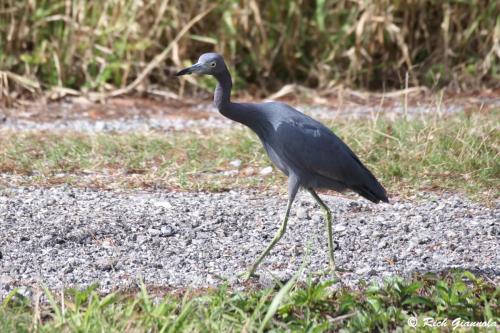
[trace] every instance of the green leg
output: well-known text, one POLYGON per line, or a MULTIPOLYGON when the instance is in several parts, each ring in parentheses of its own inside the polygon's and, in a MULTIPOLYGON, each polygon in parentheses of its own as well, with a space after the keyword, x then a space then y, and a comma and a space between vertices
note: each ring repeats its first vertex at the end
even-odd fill
POLYGON ((336 270, 334 258, 333 243, 332 221, 332 217, 330 209, 328 207, 321 199, 313 189, 308 189, 308 190, 316 201, 324 211, 326 216, 326 222, 328 238, 329 257, 330 267, 333 273, 335 274, 336 270))
POLYGON ((281 238, 284 234, 286 230, 287 223, 289 216, 290 210, 292 205, 292 201, 289 201, 287 207, 286 213, 283 221, 281 225, 281 226, 271 242, 267 247, 260 255, 254 263, 249 270, 246 275, 246 278, 251 278, 249 277, 255 276, 255 272, 261 262, 264 258, 271 250, 281 238))
POLYGON ((288 203, 284 219, 278 231, 271 242, 267 247, 261 254, 254 263, 246 274, 244 274, 244 278, 248 279, 253 276, 255 276, 255 272, 261 262, 264 258, 271 250, 286 232, 286 228, 292 204, 299 188, 300 187, 298 178, 293 174, 289 176, 288 183, 288 203))

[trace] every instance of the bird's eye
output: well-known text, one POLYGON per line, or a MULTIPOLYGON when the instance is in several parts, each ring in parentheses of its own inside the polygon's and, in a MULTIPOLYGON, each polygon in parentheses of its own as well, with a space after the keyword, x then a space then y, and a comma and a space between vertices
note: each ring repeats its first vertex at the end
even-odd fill
POLYGON ((216 62, 212 62, 208 65, 211 67, 215 67, 216 66, 216 62))

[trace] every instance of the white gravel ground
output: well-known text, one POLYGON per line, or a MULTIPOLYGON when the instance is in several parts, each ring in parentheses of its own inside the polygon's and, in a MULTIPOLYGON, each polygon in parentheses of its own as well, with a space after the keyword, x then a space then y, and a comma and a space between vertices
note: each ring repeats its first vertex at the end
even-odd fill
MULTIPOLYGON (((72 286, 83 287, 98 282, 102 291, 134 286, 141 280, 148 284, 167 287, 199 287, 216 285, 226 279, 233 285, 241 285, 237 278, 271 239, 278 227, 285 208, 286 198, 275 194, 252 191, 233 191, 222 193, 123 192, 89 190, 67 187, 57 187, 48 189, 26 188, 0 189, 0 299, 16 286, 32 287, 40 283, 55 289, 72 286)), ((499 227, 500 205, 488 207, 466 200, 462 195, 424 193, 421 197, 408 201, 394 200, 389 204, 374 205, 362 199, 355 200, 323 195, 335 214, 334 233, 337 248, 335 252, 338 267, 348 271, 342 274, 342 283, 355 286, 361 280, 377 280, 390 275, 410 275, 416 272, 445 271, 455 268, 467 269, 496 282, 500 279, 499 227)), ((307 193, 301 193, 297 198, 287 233, 260 267, 260 283, 269 284, 274 276, 285 279, 293 274, 302 264, 307 247, 310 252, 305 271, 309 273, 322 271, 327 268, 326 238, 322 213, 307 193)))

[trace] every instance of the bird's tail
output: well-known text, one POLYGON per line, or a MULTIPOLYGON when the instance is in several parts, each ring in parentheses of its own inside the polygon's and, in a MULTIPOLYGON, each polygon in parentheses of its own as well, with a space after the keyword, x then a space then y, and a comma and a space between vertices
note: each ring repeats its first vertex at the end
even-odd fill
POLYGON ((374 203, 378 203, 381 201, 385 202, 389 202, 389 200, 385 191, 383 187, 379 184, 379 185, 382 190, 383 191, 375 190, 374 192, 373 188, 366 186, 359 186, 353 187, 354 192, 358 193, 358 194, 374 203))
POLYGON ((374 176, 370 174, 372 179, 368 182, 365 182, 365 184, 351 186, 352 190, 367 199, 375 203, 379 203, 380 201, 388 203, 389 202, 386 191, 382 185, 376 180, 374 176))

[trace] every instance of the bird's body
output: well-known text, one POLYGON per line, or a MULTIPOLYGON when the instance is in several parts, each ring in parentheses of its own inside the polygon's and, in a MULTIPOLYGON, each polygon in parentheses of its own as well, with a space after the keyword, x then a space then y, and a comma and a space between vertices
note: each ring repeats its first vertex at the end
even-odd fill
POLYGON ((198 63, 177 73, 179 75, 194 73, 209 74, 214 76, 218 82, 214 95, 214 103, 222 115, 246 126, 256 133, 263 145, 269 157, 276 167, 288 176, 288 186, 289 200, 283 224, 274 239, 250 269, 249 276, 253 274, 260 262, 277 242, 285 232, 289 213, 297 191, 301 187, 309 191, 318 203, 326 211, 327 221, 328 241, 331 267, 334 267, 331 212, 315 192, 315 188, 333 189, 340 192, 349 189, 376 203, 380 201, 388 202, 385 190, 372 174, 362 163, 349 147, 328 128, 319 122, 286 104, 278 102, 256 103, 233 103, 230 99, 232 84, 231 77, 222 57, 215 53, 208 53, 201 56, 198 63))
POLYGON ((300 186, 304 188, 320 188, 331 189, 342 192, 349 188, 372 202, 387 201, 385 191, 372 174, 362 163, 347 145, 323 124, 283 103, 275 102, 265 103, 231 103, 227 109, 222 109, 221 113, 231 119, 240 122, 254 131, 261 141, 269 157, 275 165, 279 169, 288 176, 292 174, 298 178, 300 186))

